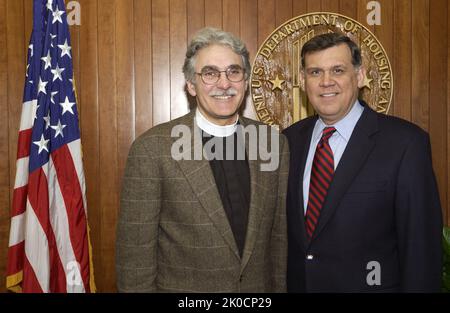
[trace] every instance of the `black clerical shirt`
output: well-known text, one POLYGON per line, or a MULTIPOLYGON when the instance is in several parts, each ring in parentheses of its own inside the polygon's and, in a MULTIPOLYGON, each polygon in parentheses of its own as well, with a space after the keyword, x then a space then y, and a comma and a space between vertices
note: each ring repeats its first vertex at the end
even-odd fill
POLYGON ((212 156, 216 155, 216 158, 209 157, 211 167, 220 196, 241 257, 243 252, 245 241, 247 228, 250 199, 250 171, 243 141, 238 142, 237 136, 242 134, 235 133, 227 137, 213 137, 202 130, 203 145, 209 155, 208 151, 212 152, 212 156), (233 147, 234 153, 229 152, 230 155, 227 159, 227 146, 228 150, 233 147), (218 153, 223 157, 217 158, 218 153), (240 148, 242 153, 237 153, 240 148), (221 146, 223 150, 220 152, 221 146))

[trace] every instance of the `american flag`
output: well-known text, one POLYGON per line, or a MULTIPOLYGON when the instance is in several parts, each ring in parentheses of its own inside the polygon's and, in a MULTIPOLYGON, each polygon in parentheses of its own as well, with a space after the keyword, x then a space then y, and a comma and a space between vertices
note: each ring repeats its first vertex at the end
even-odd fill
POLYGON ((11 212, 11 223, 8 254, 7 289, 18 292, 95 292, 95 286, 93 277, 92 256, 88 230, 85 190, 85 181, 82 163, 82 155, 73 74, 69 29, 63 0, 33 0, 33 28, 28 51, 28 58, 22 112, 19 132, 15 182, 11 212))

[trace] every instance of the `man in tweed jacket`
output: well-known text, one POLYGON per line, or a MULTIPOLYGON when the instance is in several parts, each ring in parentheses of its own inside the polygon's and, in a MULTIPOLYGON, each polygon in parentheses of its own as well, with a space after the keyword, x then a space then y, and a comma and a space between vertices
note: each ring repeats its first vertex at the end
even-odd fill
POLYGON ((197 101, 197 108, 183 117, 152 128, 137 139, 131 147, 124 176, 121 198, 121 206, 117 230, 116 257, 117 283, 119 292, 286 292, 287 238, 285 209, 289 152, 285 137, 276 130, 261 123, 239 116, 238 112, 245 98, 250 70, 249 55, 243 43, 231 34, 216 29, 208 28, 198 32, 189 45, 183 70, 186 78, 188 91, 197 101), (182 158, 177 155, 180 129, 191 134, 187 146, 183 146, 183 156, 192 155, 206 147, 205 141, 195 139, 198 134, 207 133, 215 137, 236 137, 237 129, 255 129, 259 143, 254 144, 255 135, 244 141, 246 159, 243 164, 247 167, 249 192, 247 206, 241 204, 236 191, 231 194, 226 194, 233 186, 245 186, 245 178, 230 180, 228 170, 220 172, 221 167, 231 166, 232 170, 237 163, 215 163, 201 153, 202 157, 182 158), (264 145, 264 152, 272 152, 271 156, 275 161, 275 166, 263 168, 268 162, 261 150, 264 145), (235 207, 247 209, 238 212, 235 207))

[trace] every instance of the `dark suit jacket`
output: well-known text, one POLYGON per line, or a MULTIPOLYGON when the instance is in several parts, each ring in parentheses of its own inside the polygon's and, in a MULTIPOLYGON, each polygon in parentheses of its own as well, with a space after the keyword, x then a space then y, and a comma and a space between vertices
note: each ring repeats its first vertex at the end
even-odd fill
MULTIPOLYGON (((122 188, 120 213, 117 228, 116 255, 117 285, 120 292, 286 292, 287 241, 286 218, 285 212, 289 155, 287 140, 282 134, 279 138, 279 167, 274 171, 261 171, 260 165, 268 162, 250 157, 249 162, 251 190, 247 229, 243 254, 241 258, 216 185, 209 161, 204 158, 200 160, 174 160, 171 152, 172 144, 180 139, 170 136, 175 125, 184 125, 193 133, 200 132, 194 121, 194 111, 182 117, 154 127, 138 138, 132 145, 127 162, 122 188)), ((241 117, 240 122, 243 126, 264 124, 241 117)), ((202 137, 197 142, 191 141, 191 149, 196 145, 202 151, 202 137)), ((266 127, 268 133, 278 131, 270 127, 266 127)), ((274 148, 272 144, 268 151, 274 148)))
POLYGON ((307 241, 305 234, 302 184, 304 169, 313 129, 318 116, 311 117, 296 123, 283 132, 288 138, 291 154, 287 201, 288 231, 288 264, 287 283, 289 292, 369 292, 373 291, 436 292, 440 289, 442 263, 441 246, 442 214, 436 182, 432 167, 430 143, 428 134, 415 125, 401 119, 377 113, 364 104, 365 108, 355 128, 337 168, 325 201, 316 230, 311 241, 307 241), (375 268, 370 265, 370 261, 376 261, 380 266, 381 285, 368 285, 367 280, 375 268))

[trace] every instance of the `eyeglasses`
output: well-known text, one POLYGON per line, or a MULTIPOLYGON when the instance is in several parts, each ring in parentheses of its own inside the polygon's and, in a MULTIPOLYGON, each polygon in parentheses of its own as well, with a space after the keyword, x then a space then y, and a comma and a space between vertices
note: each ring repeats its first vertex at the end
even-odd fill
POLYGON ((232 66, 223 71, 218 70, 210 67, 203 69, 201 73, 194 73, 200 76, 203 82, 208 85, 212 85, 216 84, 219 80, 222 72, 225 73, 227 79, 232 82, 239 82, 245 79, 245 70, 239 66, 232 66))

